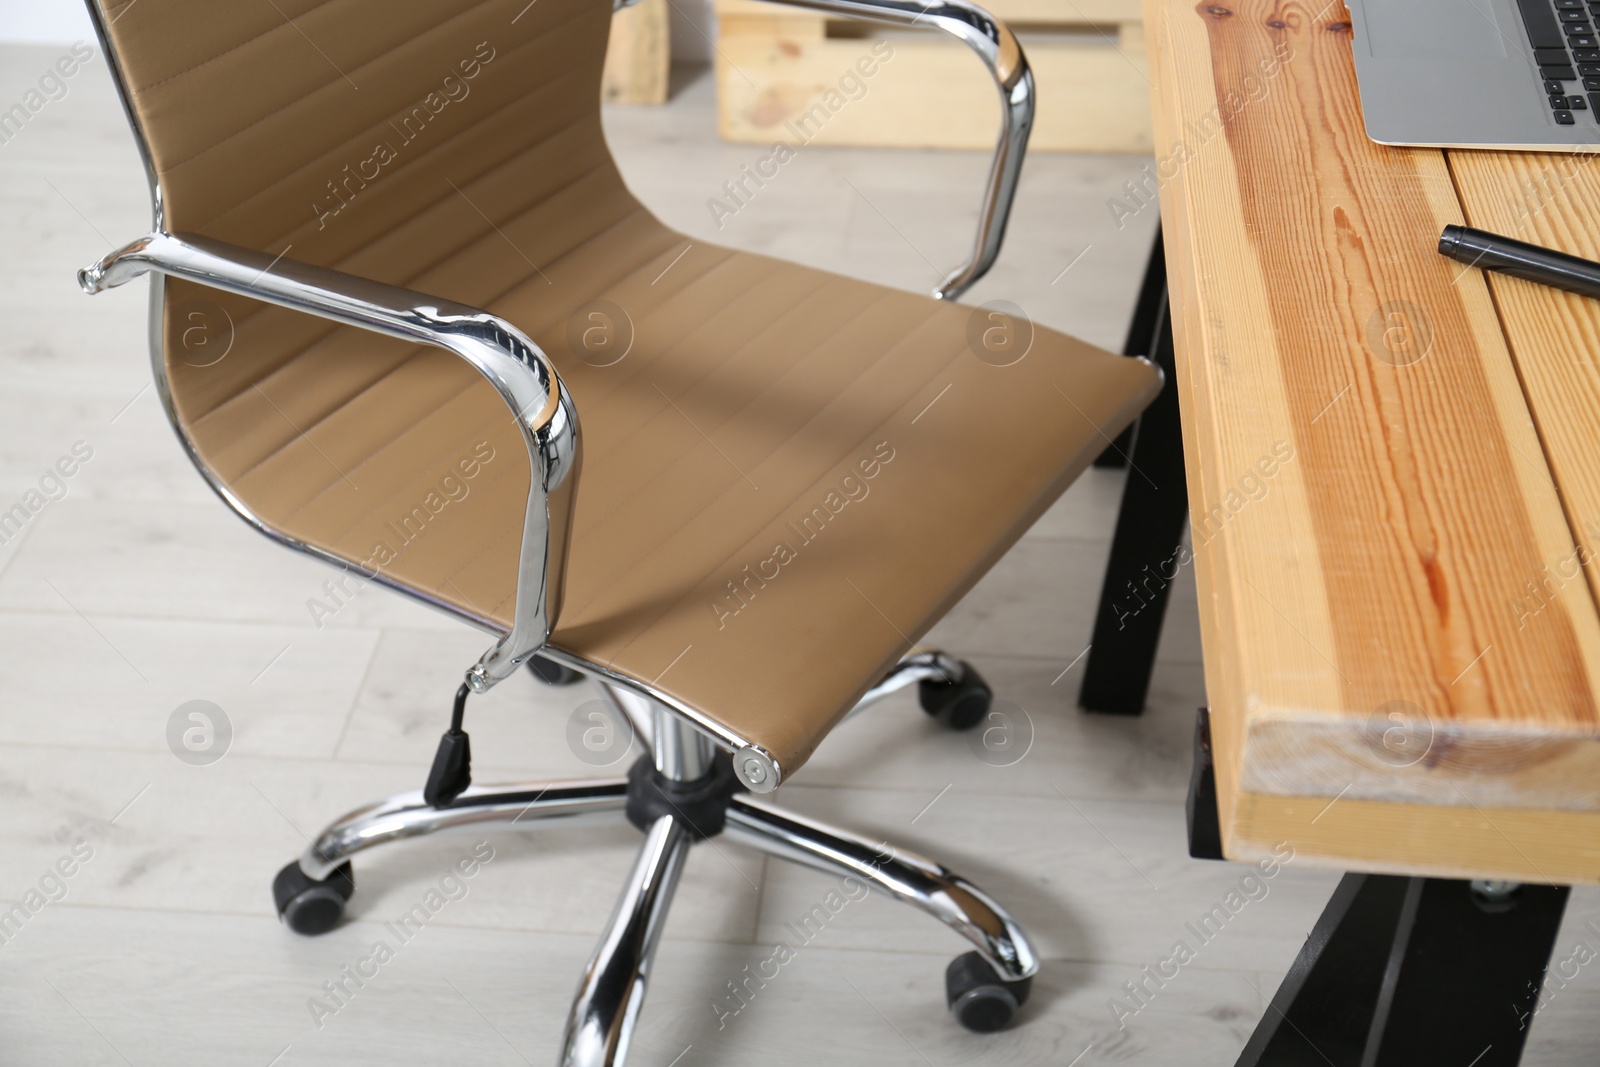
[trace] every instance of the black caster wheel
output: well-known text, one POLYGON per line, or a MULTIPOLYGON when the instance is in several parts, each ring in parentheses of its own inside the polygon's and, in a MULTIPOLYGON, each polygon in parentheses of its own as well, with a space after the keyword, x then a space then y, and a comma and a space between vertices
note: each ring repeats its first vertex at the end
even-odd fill
POLYGON ((978 1033, 991 1033, 1005 1028, 1011 1023, 1027 1000, 1031 989, 1031 977, 1013 982, 1004 980, 978 952, 972 951, 953 960, 945 972, 947 1001, 958 1022, 967 1030, 978 1033))
POLYGON ((332 929, 340 922, 344 907, 354 890, 353 872, 348 861, 340 865, 324 880, 312 880, 302 870, 297 860, 279 871, 273 882, 273 897, 279 917, 295 932, 305 935, 320 935, 332 929))
POLYGON ((989 686, 970 664, 962 662, 963 675, 960 681, 953 682, 925 679, 919 682, 919 701, 924 711, 950 728, 961 731, 971 729, 983 720, 991 707, 993 695, 989 686))
POLYGON ((541 656, 536 655, 528 661, 528 668, 542 683, 552 686, 567 686, 582 681, 583 675, 579 672, 541 656))

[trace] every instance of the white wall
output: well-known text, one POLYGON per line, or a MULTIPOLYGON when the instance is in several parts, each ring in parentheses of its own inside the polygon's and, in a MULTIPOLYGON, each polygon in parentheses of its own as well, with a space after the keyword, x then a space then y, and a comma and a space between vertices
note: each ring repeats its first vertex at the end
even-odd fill
POLYGON ((94 32, 83 0, 0 0, 0 42, 67 43, 79 40, 94 42, 94 32))

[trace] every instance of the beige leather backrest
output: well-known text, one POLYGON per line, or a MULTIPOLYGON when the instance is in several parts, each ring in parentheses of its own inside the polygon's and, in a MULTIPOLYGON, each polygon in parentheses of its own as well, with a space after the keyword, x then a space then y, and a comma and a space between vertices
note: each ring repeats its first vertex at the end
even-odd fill
MULTIPOLYGON (((501 223, 523 206, 546 204, 580 181, 585 195, 571 197, 553 241, 576 245, 632 207, 603 141, 599 117, 599 84, 611 15, 611 0, 491 0, 487 2, 423 0, 100 0, 101 17, 159 183, 166 230, 193 232, 453 298, 448 279, 429 275, 430 268, 461 252, 461 235, 484 231, 486 215, 501 223), (497 172, 514 177, 515 187, 495 186, 497 172)), ((180 421, 188 427, 274 370, 263 358, 283 359, 333 332, 326 323, 184 286, 173 287, 168 320, 168 372, 180 421), (178 346, 186 327, 178 305, 204 299, 224 308, 241 340, 270 330, 273 354, 211 364, 178 346)), ((223 447, 200 436, 201 452, 223 447)))

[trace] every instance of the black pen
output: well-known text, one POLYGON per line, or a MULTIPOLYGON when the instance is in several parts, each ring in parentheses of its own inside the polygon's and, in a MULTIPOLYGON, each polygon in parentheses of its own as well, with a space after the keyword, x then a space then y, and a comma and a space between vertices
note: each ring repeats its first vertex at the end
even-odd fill
POLYGON ((1441 235, 1438 247, 1439 254, 1463 263, 1594 298, 1600 298, 1600 263, 1469 227, 1447 225, 1441 235))

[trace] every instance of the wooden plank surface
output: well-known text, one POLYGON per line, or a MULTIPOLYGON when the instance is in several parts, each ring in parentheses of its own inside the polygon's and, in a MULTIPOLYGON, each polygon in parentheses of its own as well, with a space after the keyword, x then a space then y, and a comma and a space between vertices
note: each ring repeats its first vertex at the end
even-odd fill
POLYGON ((1226 851, 1249 859, 1288 839, 1302 855, 1333 865, 1446 874, 1498 874, 1536 880, 1600 881, 1600 729, 1593 664, 1600 664, 1600 617, 1583 582, 1547 583, 1537 613, 1518 611, 1528 583, 1577 551, 1554 480, 1486 283, 1435 254, 1438 231, 1463 214, 1444 153, 1373 145, 1362 129, 1345 11, 1338 4, 1149 0, 1146 7, 1156 130, 1202 621, 1226 851))
POLYGON ((602 99, 609 103, 656 105, 666 103, 670 70, 670 53, 668 0, 641 0, 637 4, 614 14, 612 22, 602 80, 602 99))
MULTIPOLYGON (((981 6, 1014 27, 1076 23, 1108 26, 1130 21, 1137 21, 1142 17, 1141 0, 989 0, 981 6)), ((805 13, 802 9, 784 6, 764 0, 716 0, 718 15, 728 14, 778 17, 805 13)))
MULTIPOLYGON (((966 46, 937 31, 888 28, 754 0, 716 0, 719 25, 716 68, 720 133, 726 140, 770 146, 776 143, 991 150, 999 130, 1000 106, 991 76, 966 46), (848 28, 848 35, 830 35, 829 28, 848 28)), ((1019 27, 1036 81, 1039 105, 1029 149, 1044 151, 1147 152, 1151 148, 1144 51, 1138 0, 1005 0, 987 6, 1019 27)))
MULTIPOLYGON (((1583 582, 1585 573, 1592 588, 1600 594, 1600 568, 1592 562, 1600 551, 1600 366, 1600 302, 1493 273, 1487 278, 1580 551, 1529 577, 1516 609, 1533 625, 1549 599, 1550 587, 1583 582)), ((1450 165, 1470 225, 1591 259, 1600 259, 1600 158, 1586 154, 1451 152, 1450 165)))

